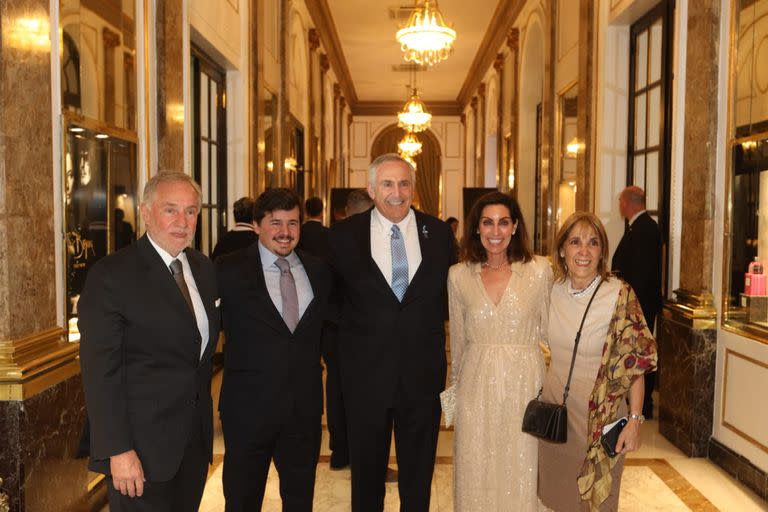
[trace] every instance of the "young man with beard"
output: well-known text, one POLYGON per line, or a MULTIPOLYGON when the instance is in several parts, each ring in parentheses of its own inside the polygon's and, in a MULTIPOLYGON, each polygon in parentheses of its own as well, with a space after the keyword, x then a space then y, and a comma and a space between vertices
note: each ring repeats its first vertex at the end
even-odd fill
POLYGON ((303 252, 294 250, 299 240, 301 221, 300 199, 291 189, 280 188, 266 190, 254 204, 254 228, 260 240, 244 250, 221 257, 216 263, 226 337, 224 373, 220 404, 220 409, 225 445, 223 484, 227 512, 261 510, 270 462, 274 461, 280 480, 280 491, 285 511, 311 511, 321 435, 322 389, 320 358, 321 334, 330 286, 330 273, 321 261, 303 252))

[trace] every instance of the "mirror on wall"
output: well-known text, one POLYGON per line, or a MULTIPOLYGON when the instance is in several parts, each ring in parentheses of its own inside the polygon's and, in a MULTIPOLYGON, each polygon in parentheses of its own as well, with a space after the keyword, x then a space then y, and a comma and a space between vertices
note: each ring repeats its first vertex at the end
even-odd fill
POLYGON ((559 166, 560 175, 558 192, 557 228, 561 226, 563 221, 575 211, 576 200, 577 159, 579 154, 583 149, 583 142, 578 139, 577 125, 578 107, 578 89, 577 84, 573 84, 559 96, 559 145, 560 151, 559 166))
POLYGON ((768 68, 765 64, 768 60, 768 0, 740 0, 736 2, 737 12, 736 55, 734 85, 735 92, 734 105, 735 136, 739 138, 768 131, 768 68))
POLYGON ((101 122, 107 125, 129 130, 136 130, 136 0, 60 0, 60 34, 62 90, 62 110, 101 122))

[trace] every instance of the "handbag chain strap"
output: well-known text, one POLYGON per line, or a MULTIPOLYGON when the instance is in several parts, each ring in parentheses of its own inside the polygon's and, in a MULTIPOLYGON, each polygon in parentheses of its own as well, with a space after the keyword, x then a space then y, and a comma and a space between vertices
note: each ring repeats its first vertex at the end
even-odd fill
POLYGON ((578 330, 575 338, 573 351, 570 366, 568 378, 564 389, 562 405, 565 405, 568 396, 572 374, 574 368, 575 360, 583 326, 588 312, 593 301, 603 281, 601 277, 590 299, 585 310, 578 330))

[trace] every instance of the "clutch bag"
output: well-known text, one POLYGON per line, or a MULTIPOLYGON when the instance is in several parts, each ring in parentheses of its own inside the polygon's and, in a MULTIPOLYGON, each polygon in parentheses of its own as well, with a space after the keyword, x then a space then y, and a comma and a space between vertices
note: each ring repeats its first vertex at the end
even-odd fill
POLYGON ((616 447, 618 440, 618 438, 623 429, 626 425, 628 420, 624 417, 604 427, 601 437, 601 444, 608 456, 613 457, 617 456, 616 447))
POLYGON ((542 401, 537 397, 529 402, 524 413, 523 420, 522 431, 542 439, 555 443, 563 443, 567 442, 567 407, 563 404, 555 404, 542 401))
POLYGON ((453 425, 455 410, 455 385, 452 385, 440 393, 440 397, 441 407, 444 414, 446 427, 453 425))

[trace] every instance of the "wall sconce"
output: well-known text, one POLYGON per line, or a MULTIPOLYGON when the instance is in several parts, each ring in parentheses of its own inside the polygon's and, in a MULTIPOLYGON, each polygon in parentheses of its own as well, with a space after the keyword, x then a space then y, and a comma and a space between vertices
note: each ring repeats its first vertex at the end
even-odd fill
POLYGON ((515 185, 515 172, 514 168, 510 168, 508 171, 508 185, 510 190, 513 190, 515 185))
POLYGON ((168 119, 180 124, 184 123, 185 116, 183 104, 174 103, 172 104, 168 104, 166 111, 168 119))
POLYGON ((566 145, 566 158, 577 158, 578 154, 584 151, 586 145, 582 141, 575 137, 566 145))
POLYGON ((267 163, 266 161, 266 167, 268 172, 273 172, 274 170, 274 165, 272 161, 268 161, 267 163))
POLYGON ((10 47, 21 49, 30 49, 43 51, 50 50, 51 43, 50 36, 50 27, 47 21, 41 18, 19 18, 10 24, 8 31, 8 42, 10 47))
POLYGON ((294 157, 290 156, 290 157, 286 158, 284 162, 284 167, 286 171, 296 171, 298 165, 297 161, 294 157))

